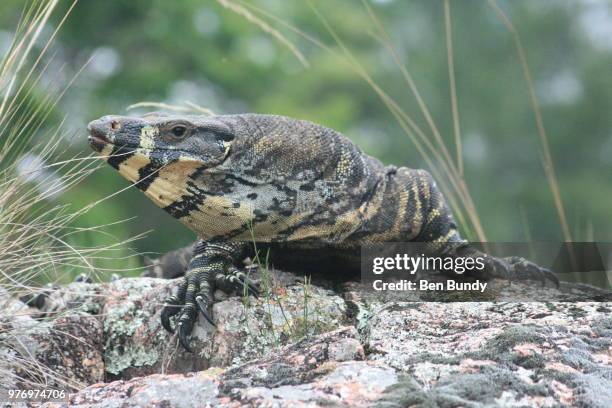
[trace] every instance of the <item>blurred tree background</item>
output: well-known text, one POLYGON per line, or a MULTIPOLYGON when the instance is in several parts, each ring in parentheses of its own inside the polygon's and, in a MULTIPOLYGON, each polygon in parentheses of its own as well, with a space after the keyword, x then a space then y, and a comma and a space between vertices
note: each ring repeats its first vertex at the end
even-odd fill
MULTIPOLYGON (((49 65, 30 103, 50 92, 58 92, 85 65, 47 122, 50 129, 66 117, 66 157, 89 154, 85 126, 91 120, 106 114, 126 114, 127 106, 144 100, 183 105, 187 100, 220 113, 252 112, 281 114, 310 120, 341 131, 369 153, 386 163, 426 169, 427 165, 375 92, 345 61, 342 50, 324 26, 322 15, 375 81, 399 103, 424 130, 428 128, 394 58, 376 37, 376 27, 362 3, 354 0, 312 1, 319 16, 306 1, 261 0, 246 2, 272 14, 331 47, 330 53, 271 20, 267 20, 305 55, 307 67, 279 40, 213 0, 135 0, 127 1, 78 1, 44 59, 49 65)), ((458 101, 465 168, 465 178, 490 241, 563 240, 562 230, 542 164, 541 148, 526 84, 510 31, 485 0, 450 1, 458 101)), ((612 4, 605 0, 571 0, 547 1, 516 0, 499 2, 521 36, 534 81, 572 235, 575 240, 612 241, 612 4)), ((379 18, 416 84, 453 156, 454 146, 443 2, 427 0, 372 0, 368 3, 379 18)), ((152 230, 145 238, 134 242, 132 251, 161 253, 190 243, 195 236, 131 187, 106 200, 79 218, 78 225, 91 226, 137 217, 108 228, 111 236, 91 234, 91 240, 123 238, 152 230)), ((109 167, 102 168, 77 187, 52 198, 79 207, 123 190, 128 184, 109 167)), ((5 0, 0 3, 0 51, 5 52, 24 5, 23 0, 5 0)), ((72 3, 65 0, 54 17, 55 26, 72 3)), ((40 42, 41 47, 53 31, 51 26, 40 42)), ((137 258, 130 265, 139 266, 137 258)))

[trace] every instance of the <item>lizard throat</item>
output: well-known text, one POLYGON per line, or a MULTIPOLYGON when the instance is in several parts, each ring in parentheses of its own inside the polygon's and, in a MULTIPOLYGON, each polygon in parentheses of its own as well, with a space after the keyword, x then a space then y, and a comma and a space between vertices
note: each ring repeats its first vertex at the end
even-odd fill
POLYGON ((167 164, 162 164, 150 158, 152 151, 145 149, 119 149, 115 147, 110 147, 111 153, 107 159, 108 163, 113 167, 126 179, 131 182, 142 191, 158 206, 164 208, 179 200, 187 191, 187 182, 192 174, 196 172, 202 165, 198 161, 176 159, 167 164))

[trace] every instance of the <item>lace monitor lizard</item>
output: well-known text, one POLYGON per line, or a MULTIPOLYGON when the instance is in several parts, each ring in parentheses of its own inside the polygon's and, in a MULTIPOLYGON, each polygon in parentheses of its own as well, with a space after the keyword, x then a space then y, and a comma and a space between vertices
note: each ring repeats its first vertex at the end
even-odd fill
POLYGON ((254 253, 254 243, 261 249, 270 249, 270 263, 290 269, 313 263, 335 262, 343 269, 360 269, 360 246, 380 242, 425 242, 432 253, 448 256, 485 256, 485 277, 519 278, 558 281, 552 272, 522 258, 514 257, 501 259, 481 253, 461 238, 451 213, 429 172, 403 167, 385 166, 378 160, 363 153, 356 145, 336 131, 307 121, 272 115, 249 114, 205 116, 153 113, 139 117, 105 116, 88 124, 89 143, 111 166, 143 192, 155 203, 196 233, 199 238, 190 257, 184 260, 188 267, 177 293, 167 300, 161 314, 164 329, 173 332, 177 329, 180 343, 189 351, 189 337, 199 311, 212 324, 211 306, 215 287, 224 291, 247 290, 250 295, 258 295, 258 285, 240 270, 241 262, 254 253))

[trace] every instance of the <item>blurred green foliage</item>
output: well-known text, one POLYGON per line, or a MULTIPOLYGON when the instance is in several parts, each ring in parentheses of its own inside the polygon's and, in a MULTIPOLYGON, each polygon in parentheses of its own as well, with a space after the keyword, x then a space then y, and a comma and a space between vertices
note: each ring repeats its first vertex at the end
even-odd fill
MULTIPOLYGON (((128 105, 142 101, 180 103, 190 101, 220 113, 251 112, 282 114, 314 121, 341 131, 367 151, 386 163, 425 168, 424 161, 372 89, 343 61, 342 52, 306 1, 263 0, 250 2, 333 47, 330 54, 274 23, 305 54, 310 66, 305 68, 287 48, 256 26, 211 0, 133 0, 129 1, 82 1, 77 4, 47 56, 54 56, 47 73, 51 83, 67 82, 84 64, 90 61, 57 107, 59 114, 47 123, 50 128, 66 113, 71 136, 66 155, 87 151, 85 123, 104 114, 124 114, 128 105)), ((521 34, 533 75, 572 232, 575 239, 612 240, 612 168, 612 30, 612 9, 608 2, 515 0, 499 2, 521 34)), ((463 139, 466 178, 490 241, 524 241, 527 227, 533 240, 563 240, 560 227, 542 165, 539 141, 525 83, 510 34, 485 0, 451 1, 456 80, 463 139)), ((419 88, 452 153, 454 150, 442 0, 378 0, 371 3, 419 88)), ((428 128, 393 59, 373 34, 374 26, 360 1, 338 0, 312 2, 376 81, 424 128, 428 128)), ((148 230, 155 231, 132 245, 136 251, 164 252, 189 243, 195 236, 152 204, 135 189, 131 188, 101 203, 78 220, 81 226, 97 225, 132 217, 138 218, 109 228, 115 238, 123 239, 148 230)), ((103 168, 78 186, 57 198, 78 208, 128 186, 111 168, 103 168)), ((0 5, 0 46, 16 24, 23 1, 5 0, 0 5)), ((56 25, 70 4, 65 0, 53 19, 56 25)), ((93 234, 91 240, 114 239, 93 234)))

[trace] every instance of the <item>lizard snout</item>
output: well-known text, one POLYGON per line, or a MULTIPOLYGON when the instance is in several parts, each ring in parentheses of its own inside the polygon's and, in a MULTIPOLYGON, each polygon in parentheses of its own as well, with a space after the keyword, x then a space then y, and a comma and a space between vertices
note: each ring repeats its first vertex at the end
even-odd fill
POLYGON ((119 122, 106 118, 100 118, 89 123, 87 127, 89 134, 89 142, 93 149, 100 151, 106 144, 113 143, 114 139, 113 132, 118 130, 120 126, 119 122))

